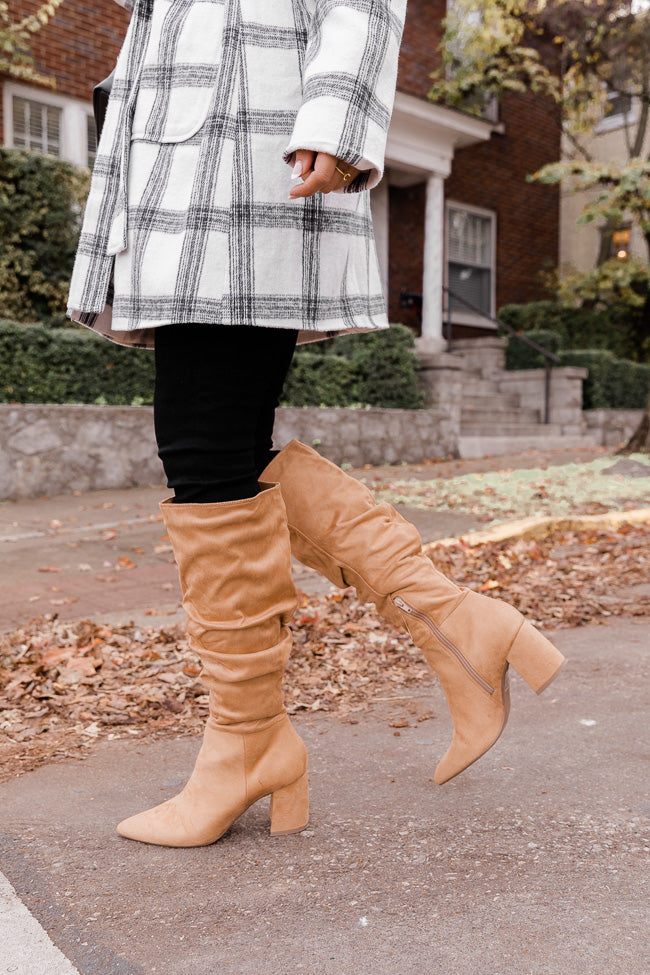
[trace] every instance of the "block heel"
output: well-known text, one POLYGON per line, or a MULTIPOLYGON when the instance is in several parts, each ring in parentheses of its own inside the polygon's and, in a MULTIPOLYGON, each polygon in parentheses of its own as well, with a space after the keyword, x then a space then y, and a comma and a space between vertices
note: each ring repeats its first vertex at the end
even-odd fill
POLYGON ((565 658, 556 647, 526 620, 518 631, 508 654, 507 660, 529 685, 536 694, 541 694, 549 685, 555 677, 565 662, 565 658))
POLYGON ((271 825, 270 832, 272 836, 298 833, 307 827, 309 819, 309 798, 308 775, 306 771, 298 780, 272 794, 270 806, 271 825))

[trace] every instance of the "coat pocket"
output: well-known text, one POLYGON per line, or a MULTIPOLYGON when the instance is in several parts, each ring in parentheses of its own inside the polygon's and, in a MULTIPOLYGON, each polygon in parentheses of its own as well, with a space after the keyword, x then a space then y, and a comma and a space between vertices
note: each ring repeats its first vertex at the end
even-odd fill
POLYGON ((150 32, 136 98, 132 128, 132 139, 171 143, 184 141, 192 137, 203 125, 210 110, 221 61, 224 11, 224 0, 154 0, 150 32))

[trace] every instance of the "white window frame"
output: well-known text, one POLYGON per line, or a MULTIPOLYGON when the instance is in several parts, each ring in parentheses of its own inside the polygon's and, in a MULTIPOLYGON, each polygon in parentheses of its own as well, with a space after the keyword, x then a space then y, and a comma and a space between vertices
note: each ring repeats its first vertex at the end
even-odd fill
POLYGON ((5 81, 3 85, 4 143, 7 148, 14 148, 14 129, 13 98, 17 97, 61 109, 60 156, 57 157, 82 166, 88 166, 87 124, 87 116, 92 114, 92 104, 84 100, 62 95, 31 86, 5 81))
MULTIPOLYGON (((636 123, 638 119, 639 109, 639 103, 637 98, 631 95, 631 107, 629 113, 610 113, 603 116, 594 128, 594 134, 601 134, 623 128, 627 125, 636 123)), ((624 92, 610 92, 607 97, 608 101, 625 94, 624 92)))
MULTIPOLYGON (((444 226, 444 286, 449 287, 449 209, 460 209, 474 215, 489 218, 491 223, 491 236, 490 240, 491 250, 490 309, 489 313, 493 319, 496 315, 496 271, 497 215, 495 211, 467 204, 461 200, 447 199, 445 203, 444 226)), ((451 315, 452 324, 472 326, 496 330, 498 326, 483 315, 472 312, 468 309, 453 309, 451 315)), ((449 295, 445 291, 445 299, 443 304, 445 321, 448 320, 448 311, 449 295)))

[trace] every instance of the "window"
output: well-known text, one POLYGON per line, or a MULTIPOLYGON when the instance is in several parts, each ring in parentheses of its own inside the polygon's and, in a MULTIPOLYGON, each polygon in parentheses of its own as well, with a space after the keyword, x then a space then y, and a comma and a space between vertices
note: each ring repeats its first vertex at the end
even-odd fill
POLYGON ((5 137, 7 146, 53 155, 79 165, 92 166, 96 155, 96 137, 94 119, 87 101, 62 95, 21 84, 6 81, 1 84, 5 123, 5 137))
POLYGON ((606 227, 601 229, 602 241, 600 255, 600 260, 605 260, 616 258, 620 260, 624 260, 630 256, 631 246, 631 225, 622 225, 614 230, 606 227))
POLYGON ((476 319, 477 315, 494 315, 495 247, 495 217, 493 213, 450 203, 447 207, 447 284, 450 294, 451 310, 457 320, 468 317, 476 319))
POLYGON ((637 104, 630 94, 623 92, 609 92, 607 97, 608 109, 595 128, 595 133, 602 133, 636 123, 637 119, 637 104))
POLYGON ((13 133, 13 145, 18 148, 24 148, 46 154, 61 156, 61 126, 62 110, 54 106, 14 95, 12 101, 13 133))

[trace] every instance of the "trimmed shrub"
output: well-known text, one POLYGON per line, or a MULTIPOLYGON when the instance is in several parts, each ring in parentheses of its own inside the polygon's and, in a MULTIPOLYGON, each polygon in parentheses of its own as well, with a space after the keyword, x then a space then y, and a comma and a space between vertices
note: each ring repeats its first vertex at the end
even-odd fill
POLYGON ((41 324, 22 324, 0 320, 0 401, 26 403, 66 403, 149 404, 153 402, 154 357, 149 351, 121 347, 83 328, 52 329, 41 324))
MULTIPOLYGON (((588 369, 588 375, 583 384, 583 405, 584 409, 599 408, 645 409, 650 388, 650 363, 640 363, 615 357, 611 351, 604 349, 564 349, 561 335, 545 330, 532 330, 524 333, 541 346, 558 355, 562 366, 576 366, 588 369)), ((506 366, 507 370, 543 368, 544 357, 511 336, 506 349, 506 366)))
POLYGON ((282 403, 289 406, 338 406, 353 402, 356 377, 353 366, 344 357, 297 350, 283 390, 282 403))
POLYGON ((423 397, 418 387, 417 372, 417 359, 413 351, 414 339, 409 329, 399 324, 377 332, 349 334, 305 345, 297 349, 283 392, 282 403, 288 406, 338 406, 361 405, 410 409, 423 408, 423 397))
POLYGON ((367 333, 354 333, 337 336, 333 342, 332 353, 346 356, 354 368, 356 379, 353 395, 355 401, 373 406, 409 409, 421 409, 425 402, 418 385, 417 372, 418 361, 414 351, 415 342, 412 332, 402 324, 394 324, 389 329, 367 333))
POLYGON ((553 301, 539 301, 522 305, 512 304, 503 306, 498 313, 499 319, 521 332, 540 331, 557 333, 564 348, 581 349, 606 349, 618 357, 638 361, 643 357, 639 338, 641 331, 641 310, 620 304, 598 309, 570 308, 553 301))
POLYGON ((616 358, 606 350, 568 350, 560 353, 561 365, 587 368, 589 373, 583 384, 583 405, 584 409, 601 408, 634 409, 645 409, 650 391, 650 363, 638 363, 616 358))
MULTIPOLYGON (((544 356, 528 346, 519 339, 509 336, 506 348, 505 365, 507 370, 543 368, 545 364, 544 356)), ((558 354, 562 346, 562 340, 558 333, 548 330, 539 329, 524 332, 525 336, 550 352, 558 354)))
MULTIPOLYGON (((83 327, 53 329, 42 324, 24 324, 0 319, 0 401, 26 403, 66 403, 149 404, 153 402, 155 361, 152 352, 119 346, 83 327)), ((344 338, 328 342, 328 351, 314 351, 314 343, 297 350, 283 392, 282 404, 294 406, 326 406, 373 405, 389 407, 418 408, 422 406, 422 397, 417 386, 416 359, 411 349, 413 342, 412 334, 400 325, 380 333, 350 336, 349 344, 344 338)))
POLYGON ((0 317, 22 322, 39 321, 60 325, 65 324, 65 306, 80 227, 81 208, 87 192, 89 175, 87 171, 53 157, 26 151, 0 148, 0 317))

